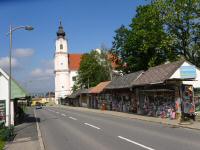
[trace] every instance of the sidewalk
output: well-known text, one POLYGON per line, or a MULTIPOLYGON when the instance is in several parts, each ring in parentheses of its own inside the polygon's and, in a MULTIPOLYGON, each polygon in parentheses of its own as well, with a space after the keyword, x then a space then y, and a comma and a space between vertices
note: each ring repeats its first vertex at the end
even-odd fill
POLYGON ((28 108, 27 113, 26 111, 27 116, 25 118, 23 123, 19 125, 15 126, 15 127, 14 131, 16 135, 13 141, 6 144, 5 149, 6 150, 40 150, 40 145, 39 145, 37 129, 36 122, 36 118, 34 117, 34 113, 33 108, 28 108))
POLYGON ((139 115, 126 113, 113 111, 108 111, 104 110, 104 111, 97 109, 92 109, 81 107, 75 107, 65 106, 61 105, 61 107, 65 107, 69 109, 83 111, 98 113, 110 115, 120 117, 134 119, 145 121, 157 123, 173 126, 171 127, 180 127, 192 129, 200 130, 200 122, 184 122, 180 124, 179 124, 178 120, 163 119, 154 117, 151 117, 139 115))

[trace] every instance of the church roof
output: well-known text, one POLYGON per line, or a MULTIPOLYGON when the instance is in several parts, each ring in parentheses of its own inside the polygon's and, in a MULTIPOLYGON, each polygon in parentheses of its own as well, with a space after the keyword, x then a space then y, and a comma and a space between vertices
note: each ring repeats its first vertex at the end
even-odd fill
POLYGON ((80 65, 81 58, 83 54, 68 54, 69 66, 69 70, 72 70, 77 71, 79 69, 80 65))
MULTIPOLYGON (((77 71, 79 69, 80 65, 81 57, 85 54, 68 54, 69 68, 69 70, 72 70, 77 71)), ((117 66, 115 62, 114 64, 113 57, 111 54, 108 54, 108 58, 111 62, 111 65, 114 70, 117 66)))
POLYGON ((59 38, 63 38, 64 40, 65 36, 65 33, 61 22, 60 20, 60 24, 57 34, 58 39, 59 38))

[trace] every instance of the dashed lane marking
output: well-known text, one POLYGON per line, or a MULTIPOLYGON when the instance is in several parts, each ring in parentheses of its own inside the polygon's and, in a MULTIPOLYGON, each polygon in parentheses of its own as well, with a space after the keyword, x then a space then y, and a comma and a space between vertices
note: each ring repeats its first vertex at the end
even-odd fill
POLYGON ((77 120, 77 119, 73 117, 68 117, 73 120, 77 120))
POLYGON ((131 140, 127 138, 120 136, 117 137, 126 141, 139 146, 145 149, 152 150, 156 150, 150 147, 148 147, 144 145, 137 142, 131 140))
POLYGON ((63 116, 67 116, 65 114, 61 114, 63 116))
POLYGON ((91 124, 87 123, 83 123, 86 125, 94 128, 100 130, 100 128, 91 124))

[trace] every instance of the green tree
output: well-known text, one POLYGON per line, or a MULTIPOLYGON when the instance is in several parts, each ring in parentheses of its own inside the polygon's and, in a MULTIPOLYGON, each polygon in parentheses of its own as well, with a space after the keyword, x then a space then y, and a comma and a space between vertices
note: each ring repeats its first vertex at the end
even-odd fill
POLYGON ((86 88, 95 86, 99 83, 103 81, 109 80, 110 78, 109 74, 109 70, 104 66, 105 61, 103 58, 102 54, 99 54, 96 50, 95 52, 94 50, 87 54, 85 54, 83 55, 80 63, 80 67, 78 71, 77 82, 75 86, 77 86, 80 88, 86 88))
POLYGON ((138 7, 136 16, 132 20, 132 24, 131 22, 129 30, 123 26, 116 31, 116 35, 114 38, 112 52, 118 56, 120 60, 119 66, 120 64, 122 70, 127 73, 136 71, 141 70, 145 70, 152 66, 160 64, 168 60, 173 60, 175 59, 174 55, 175 51, 173 49, 172 42, 172 38, 167 35, 164 30, 163 23, 159 13, 152 3, 148 5, 138 7))
POLYGON ((168 36, 173 37, 174 41, 173 42, 176 49, 176 51, 180 56, 184 56, 185 59, 188 60, 196 65, 200 67, 200 14, 200 0, 154 0, 153 3, 156 7, 158 11, 159 11, 162 18, 165 26, 166 32, 168 36))
POLYGON ((125 46, 127 42, 128 37, 130 33, 129 29, 128 29, 123 25, 121 25, 121 27, 115 31, 116 35, 115 34, 114 41, 112 43, 112 49, 110 51, 113 56, 114 56, 112 61, 116 64, 117 64, 118 67, 116 69, 120 70, 125 71, 125 70, 124 66, 126 57, 127 57, 124 52, 125 46), (116 58, 117 56, 117 60, 116 58))

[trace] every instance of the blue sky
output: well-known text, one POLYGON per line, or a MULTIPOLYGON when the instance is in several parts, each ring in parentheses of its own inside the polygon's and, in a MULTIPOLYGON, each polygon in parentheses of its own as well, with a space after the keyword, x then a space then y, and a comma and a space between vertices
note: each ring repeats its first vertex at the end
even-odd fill
POLYGON ((53 59, 55 48, 56 31, 57 31, 59 23, 59 19, 61 19, 66 33, 69 40, 69 53, 82 53, 87 52, 92 49, 99 48, 102 44, 109 48, 112 46, 113 36, 116 34, 113 32, 123 24, 127 25, 131 22, 131 18, 135 15, 135 11, 137 6, 150 2, 143 0, 0 0, 0 67, 7 69, 7 59, 9 47, 9 38, 4 35, 8 32, 10 23, 14 26, 25 25, 32 25, 35 29, 32 31, 25 31, 21 30, 17 31, 13 34, 13 74, 15 79, 31 92, 43 92, 51 90, 52 92, 54 90, 53 65, 53 59))

